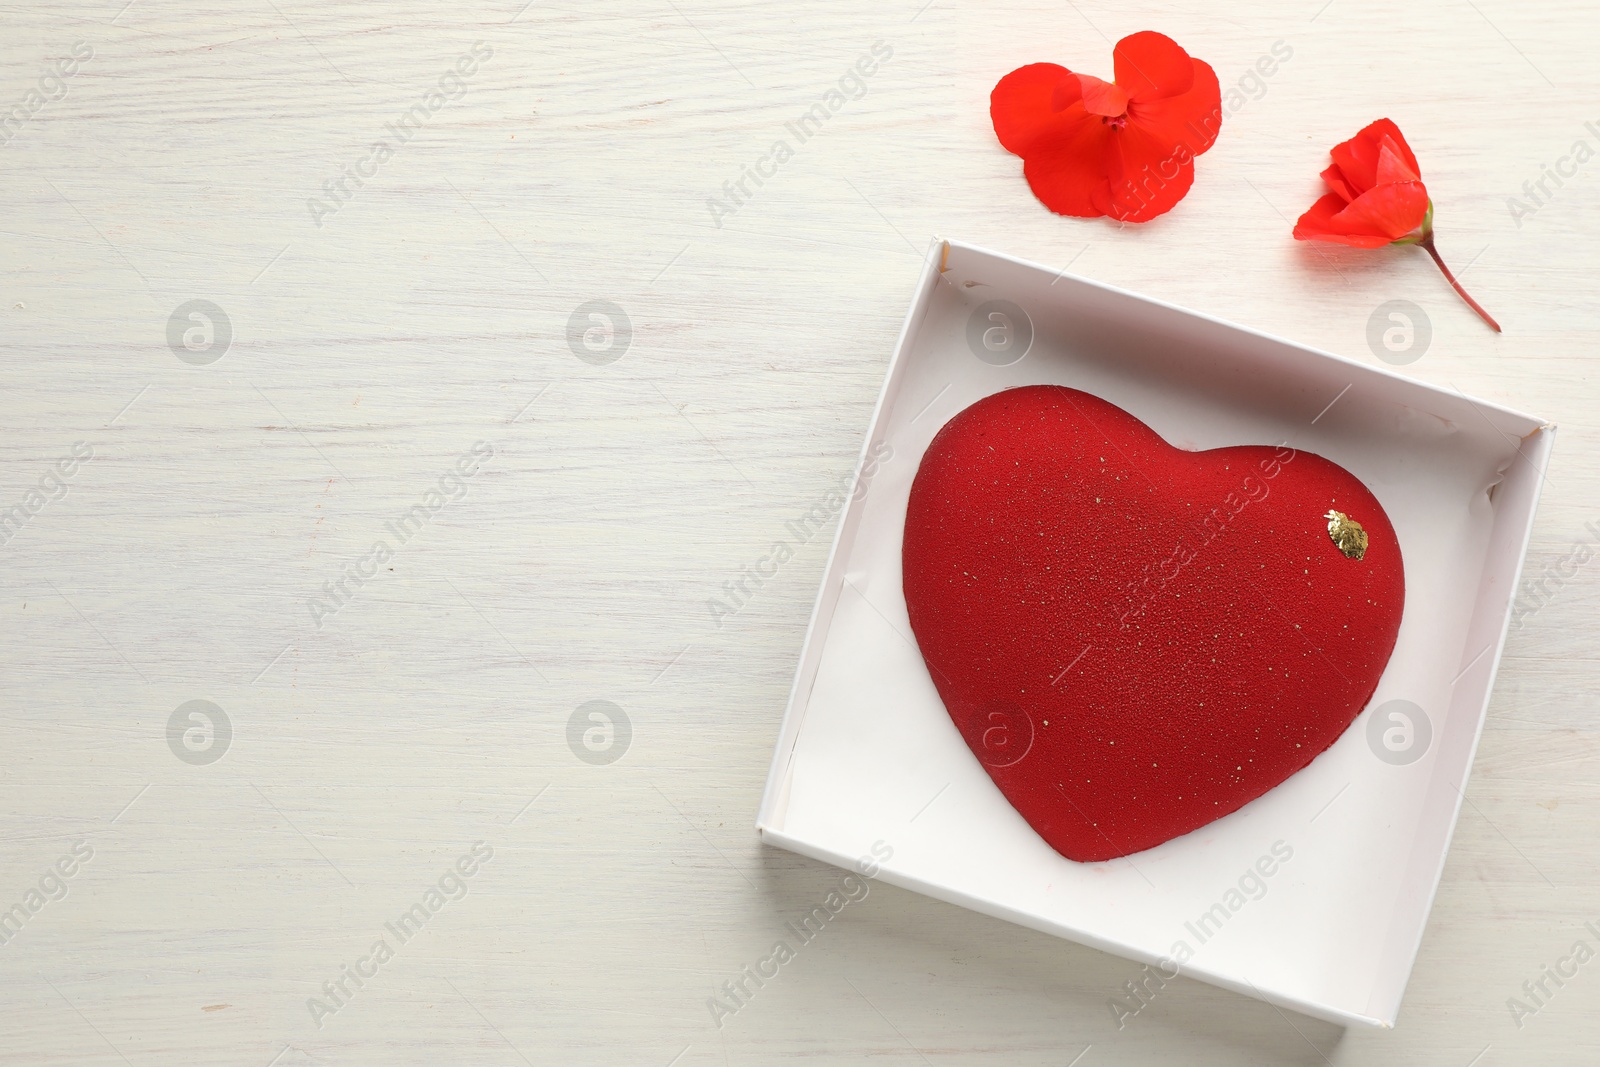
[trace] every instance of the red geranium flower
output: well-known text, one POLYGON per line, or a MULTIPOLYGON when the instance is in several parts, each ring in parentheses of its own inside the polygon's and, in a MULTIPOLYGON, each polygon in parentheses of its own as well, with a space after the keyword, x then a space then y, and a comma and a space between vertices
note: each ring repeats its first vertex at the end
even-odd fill
POLYGON ((1333 163, 1320 175, 1332 191, 1319 199, 1298 221, 1292 233, 1297 240, 1314 240, 1365 248, 1417 244, 1426 250, 1458 293, 1497 333, 1500 325, 1461 287, 1436 250, 1433 237, 1433 206, 1420 176, 1418 161, 1396 124, 1386 118, 1371 123, 1354 137, 1336 146, 1331 153, 1333 163))
POLYGON ((1030 64, 1005 75, 991 93, 991 117, 997 136, 1007 150, 1023 158, 1025 175, 1037 199, 1059 214, 1143 222, 1169 211, 1189 190, 1193 180, 1193 159, 1213 145, 1222 119, 1219 82, 1212 68, 1160 33, 1145 31, 1124 38, 1114 47, 1114 84, 1049 63, 1030 64))

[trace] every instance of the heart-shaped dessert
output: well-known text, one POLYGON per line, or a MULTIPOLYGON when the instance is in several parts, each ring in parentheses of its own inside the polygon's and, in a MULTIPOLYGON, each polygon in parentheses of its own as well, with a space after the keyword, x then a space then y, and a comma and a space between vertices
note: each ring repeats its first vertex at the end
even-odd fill
POLYGON ((932 440, 911 487, 902 554, 904 594, 916 639, 951 719, 1005 797, 1050 846, 1074 861, 1098 861, 1139 852, 1210 823, 1276 787, 1333 743, 1369 702, 1396 641, 1404 597, 1402 559, 1393 528, 1378 501, 1352 474, 1324 458, 1284 446, 1241 446, 1194 453, 1172 447, 1131 414, 1086 393, 1058 386, 1031 386, 993 394, 957 414, 932 440))

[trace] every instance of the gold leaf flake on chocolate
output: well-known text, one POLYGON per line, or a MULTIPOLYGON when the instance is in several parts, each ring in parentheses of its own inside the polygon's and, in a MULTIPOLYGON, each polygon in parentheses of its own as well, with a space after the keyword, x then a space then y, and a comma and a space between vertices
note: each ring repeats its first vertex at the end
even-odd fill
POLYGON ((1361 524, 1342 512, 1331 509, 1324 517, 1328 520, 1328 532, 1330 539, 1343 555, 1351 559, 1362 560, 1370 539, 1361 524))

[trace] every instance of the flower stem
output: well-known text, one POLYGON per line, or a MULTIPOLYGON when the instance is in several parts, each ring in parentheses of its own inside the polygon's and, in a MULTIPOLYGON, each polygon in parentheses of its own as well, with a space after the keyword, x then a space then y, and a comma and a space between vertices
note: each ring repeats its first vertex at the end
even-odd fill
POLYGON ((1427 251, 1450 284, 1466 303, 1497 333, 1502 332, 1500 325, 1474 298, 1469 295, 1446 265, 1437 251, 1434 242, 1431 225, 1424 230, 1417 243, 1427 251))

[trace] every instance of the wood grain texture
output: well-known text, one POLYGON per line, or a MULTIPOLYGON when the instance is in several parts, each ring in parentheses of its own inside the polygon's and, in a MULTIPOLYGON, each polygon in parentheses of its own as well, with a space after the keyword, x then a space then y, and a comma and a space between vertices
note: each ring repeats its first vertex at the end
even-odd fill
POLYGON ((858 1064, 1567 1064, 1600 1058, 1600 961, 1587 964, 1519 1027, 1505 1005, 1600 920, 1595 705, 1600 565, 1563 562, 1596 518, 1596 162, 1519 220, 1506 204, 1583 139, 1600 150, 1599 12, 1575 0, 1186 4, 900 2, 443 4, 96 0, 0 7, 0 109, 19 104, 80 40, 94 52, 0 149, 0 509, 23 501, 77 441, 94 452, 0 549, 1 908, 22 900, 79 841, 94 853, 0 950, 0 1060, 33 1064, 858 1064), (1119 1030, 1106 1004, 1137 966, 878 884, 718 1029, 704 1003, 838 879, 832 868, 759 846, 751 825, 826 548, 811 543, 720 627, 705 603, 852 465, 930 234, 957 236, 1367 360, 1367 317, 1390 298, 1422 305, 1434 338, 1407 373, 1544 415, 1562 426, 1528 573, 1559 572, 1550 599, 1511 636, 1454 846, 1397 1031, 1348 1032, 1182 980, 1119 1030), (1186 202, 1144 228, 1055 218, 1038 207, 987 124, 987 92, 1005 70, 1037 58, 1109 74, 1111 40, 1146 27, 1170 33, 1236 85, 1277 40, 1294 53, 1230 115, 1186 202), (1490 335, 1416 249, 1367 254, 1293 244, 1288 227, 1315 195, 1328 146, 1385 113, 1409 134, 1436 205, 1440 250, 1506 330, 1490 335), (879 40, 894 49, 865 89, 726 219, 706 206, 879 40), (314 1021, 307 1005, 481 839, 494 856, 335 1013, 314 1021), (493 54, 319 225, 309 207, 478 43, 493 54), (193 366, 168 347, 168 317, 197 298, 223 308, 233 335, 221 360, 193 366), (568 747, 568 719, 593 699, 625 708, 633 732, 622 759, 592 766, 568 747), (187 700, 214 701, 233 727, 223 759, 190 764, 168 746, 168 717, 187 700), (580 361, 568 343, 569 318, 593 299, 625 308, 632 341, 615 363, 580 361), (478 441, 494 453, 380 566, 368 554, 478 441), (315 605, 352 566, 370 572, 331 615, 315 605))

